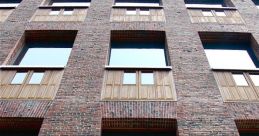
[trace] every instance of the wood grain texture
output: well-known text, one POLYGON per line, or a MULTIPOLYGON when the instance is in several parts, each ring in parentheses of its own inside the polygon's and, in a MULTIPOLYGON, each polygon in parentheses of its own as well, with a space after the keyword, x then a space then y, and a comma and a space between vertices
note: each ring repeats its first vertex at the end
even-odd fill
POLYGON ((165 21, 165 17, 163 9, 149 9, 150 14, 148 15, 141 15, 140 13, 140 9, 138 8, 136 8, 136 15, 128 15, 126 14, 127 8, 113 8, 111 14, 111 16, 110 21, 115 22, 127 22, 142 21, 146 21, 161 22, 165 21))
POLYGON ((226 9, 220 12, 224 12, 226 16, 217 16, 216 14, 216 10, 210 9, 212 10, 205 10, 211 12, 213 16, 204 16, 202 12, 204 11, 201 9, 188 9, 188 12, 192 23, 206 23, 210 22, 211 23, 228 24, 244 24, 244 22, 237 10, 226 10, 226 9))
POLYGON ((232 76, 232 72, 225 72, 220 71, 218 72, 214 72, 214 75, 220 89, 221 93, 222 96, 225 101, 259 101, 259 93, 257 88, 254 84, 249 75, 249 72, 246 72, 242 73, 244 76, 248 84, 248 86, 242 86, 236 85, 236 84, 232 76))
POLYGON ((0 93, 0 98, 3 99, 54 99, 54 98, 59 87, 60 82, 63 74, 63 70, 49 70, 41 71, 45 73, 44 74, 43 78, 40 84, 29 84, 29 82, 34 71, 33 70, 25 71, 27 72, 27 76, 25 78, 24 82, 21 84, 11 84, 12 80, 17 72, 19 72, 20 71, 12 70, 1 70, 0 93))
POLYGON ((81 22, 85 20, 87 13, 87 8, 74 8, 73 10, 73 14, 71 15, 63 15, 65 8, 61 8, 57 9, 61 12, 57 15, 50 15, 50 12, 53 10, 50 8, 46 8, 48 9, 38 9, 33 16, 31 20, 32 21, 43 21, 41 22, 50 21, 59 21, 76 22, 81 22))
POLYGON ((154 75, 154 84, 141 84, 141 76, 140 76, 142 71, 135 71, 136 73, 136 84, 123 84, 123 77, 124 71, 122 70, 106 70, 105 72, 105 76, 103 88, 102 93, 102 99, 105 100, 176 100, 176 94, 171 71, 153 71, 154 75))

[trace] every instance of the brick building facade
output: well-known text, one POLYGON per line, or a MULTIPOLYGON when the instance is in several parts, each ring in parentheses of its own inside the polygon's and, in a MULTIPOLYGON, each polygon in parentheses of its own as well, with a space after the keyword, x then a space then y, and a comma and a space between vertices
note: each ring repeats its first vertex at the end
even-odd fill
MULTIPOLYGON (((128 8, 123 6, 116 6, 113 0, 91 0, 90 5, 69 7, 75 12, 77 8, 82 10, 79 18, 71 19, 65 19, 61 17, 60 21, 48 18, 48 14, 41 19, 36 19, 36 15, 43 15, 40 10, 48 9, 54 11, 55 6, 47 5, 41 0, 22 0, 17 7, 13 8, 9 16, 0 23, 0 54, 1 72, 0 127, 1 131, 22 130, 39 131, 39 135, 76 135, 99 136, 105 129, 109 130, 113 128, 128 128, 133 131, 139 127, 151 129, 155 127, 172 129, 180 136, 222 135, 231 136, 238 136, 240 131, 245 130, 258 131, 259 117, 259 91, 255 90, 253 99, 249 96, 243 99, 242 94, 238 93, 239 97, 228 98, 221 89, 223 88, 217 78, 217 72, 223 70, 211 68, 204 50, 204 42, 224 42, 229 43, 247 42, 253 49, 255 56, 259 56, 259 10, 252 0, 231 0, 232 7, 210 8, 205 8, 207 12, 220 10, 227 14, 228 10, 234 10, 238 16, 235 21, 230 22, 218 19, 211 21, 205 21, 206 17, 195 16, 192 10, 204 8, 185 7, 188 0, 160 0, 160 6, 154 7, 144 7, 150 9, 160 9, 164 12, 160 14, 161 18, 152 20, 143 20, 139 18, 116 20, 116 17, 111 16, 115 9, 128 8), (124 70, 129 68, 119 68, 109 67, 110 50, 113 34, 117 41, 125 37, 126 41, 132 39, 136 41, 141 41, 158 39, 163 32, 165 41, 167 61, 167 68, 130 68, 130 70, 146 69, 150 71, 157 69, 171 72, 172 89, 176 96, 172 99, 160 99, 142 98, 126 99, 122 98, 114 99, 103 99, 102 94, 105 87, 107 69, 115 69, 124 70), (11 96, 4 96, 3 82, 8 75, 3 71, 25 71, 38 69, 43 70, 56 70, 60 68, 52 67, 35 67, 25 66, 21 68, 13 64, 24 44, 41 40, 58 42, 64 40, 73 41, 73 47, 66 66, 60 69, 64 72, 61 75, 57 90, 53 97, 29 97, 11 96), (127 124, 127 119, 135 123, 135 125, 127 124), (159 33, 154 35, 152 39, 152 32, 159 33), (142 38, 150 35, 149 39, 142 38)), ((257 69, 237 69, 231 70, 224 70, 236 73, 244 72, 257 73, 257 69)), ((60 11, 66 11, 66 6, 61 6, 60 11)), ((5 7, 0 10, 9 9, 5 7)))

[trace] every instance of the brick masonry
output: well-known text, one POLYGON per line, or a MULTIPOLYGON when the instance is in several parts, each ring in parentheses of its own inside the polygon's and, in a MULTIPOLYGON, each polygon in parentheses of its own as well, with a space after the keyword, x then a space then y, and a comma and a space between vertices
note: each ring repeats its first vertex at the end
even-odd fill
POLYGON ((110 16, 112 0, 92 0, 87 16, 84 22, 78 22, 74 23, 68 22, 28 22, 43 0, 23 0, 21 3, 5 22, 0 23, 0 63, 3 63, 15 44, 22 35, 25 30, 78 30, 78 32, 69 61, 56 97, 54 101, 20 100, 0 100, 0 117, 44 117, 43 125, 40 131, 40 135, 76 135, 99 136, 101 133, 101 119, 105 117, 121 117, 176 118, 178 123, 179 136, 224 135, 230 136, 239 135, 234 120, 237 119, 259 119, 259 103, 224 103, 208 63, 199 37, 198 32, 214 31, 225 32, 248 32, 252 34, 258 43, 259 41, 259 10, 256 8, 251 0, 232 0, 232 2, 238 10, 246 23, 243 25, 222 25, 211 23, 195 24, 191 24, 185 5, 183 0, 162 0, 166 17, 166 22, 146 22, 114 23, 110 22, 110 16), (173 67, 173 73, 176 89, 178 102, 106 102, 100 101, 100 97, 102 86, 104 66, 107 62, 111 30, 161 30, 166 32, 170 60, 173 67))

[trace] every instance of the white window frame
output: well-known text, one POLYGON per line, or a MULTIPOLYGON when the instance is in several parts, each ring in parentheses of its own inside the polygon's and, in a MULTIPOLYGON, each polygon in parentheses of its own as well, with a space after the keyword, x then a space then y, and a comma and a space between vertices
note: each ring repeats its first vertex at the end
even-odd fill
POLYGON ((61 12, 61 10, 51 10, 49 13, 49 15, 54 16, 58 16, 61 12))
POLYGON ((244 75, 242 74, 232 74, 232 76, 234 80, 236 85, 239 86, 249 86, 247 81, 244 75))

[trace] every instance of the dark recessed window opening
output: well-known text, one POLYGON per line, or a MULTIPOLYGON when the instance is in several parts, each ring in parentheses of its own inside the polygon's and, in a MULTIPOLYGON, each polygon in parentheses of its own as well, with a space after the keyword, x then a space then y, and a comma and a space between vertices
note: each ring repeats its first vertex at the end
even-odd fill
POLYGON ((250 119, 246 120, 235 120, 236 125, 238 129, 240 136, 259 136, 259 120, 251 120, 253 119, 249 120, 250 119))
POLYGON ((259 8, 259 0, 253 0, 254 4, 258 7, 256 8, 259 8))
POLYGON ((160 6, 160 0, 116 0, 115 2, 115 6, 160 6))
POLYGON ((127 66, 146 67, 163 67, 168 65, 167 60, 165 46, 165 37, 163 32, 156 33, 149 35, 148 32, 135 32, 133 31, 129 33, 128 32, 122 33, 124 32, 116 32, 112 33, 111 44, 110 56, 109 63, 110 66, 127 66), (153 40, 149 38, 156 38, 156 40, 153 40))
POLYGON ((229 7, 234 7, 234 6, 231 2, 230 0, 185 0, 185 3, 187 7, 209 7, 214 8, 212 7, 216 8, 229 7))
POLYGON ((102 126, 102 136, 176 136, 177 134, 177 123, 175 119, 151 119, 135 118, 131 118, 123 119, 125 118, 121 118, 119 119, 103 119, 102 126))
MULTIPOLYGON (((206 36, 206 33, 200 33, 200 35, 203 45, 205 52, 211 67, 213 68, 230 69, 254 69, 259 67, 259 62, 256 55, 254 51, 256 47, 257 46, 252 46, 252 43, 251 39, 252 39, 249 34, 245 35, 243 39, 238 40, 237 37, 242 36, 238 34, 234 36, 229 35, 226 33, 220 36, 220 33, 208 33, 206 36), (213 38, 215 39, 210 39, 213 38)), ((253 42, 255 45, 256 43, 253 42)))
POLYGON ((1 0, 0 3, 0 7, 17 7, 22 0, 1 0))
POLYGON ((38 136, 38 134, 40 130, 43 120, 42 118, 18 118, 14 117, 16 118, 0 118, 0 135, 3 136, 38 136))
POLYGON ((90 4, 91 0, 52 0, 48 3, 46 3, 47 5, 56 6, 90 6, 90 4))
POLYGON ((74 41, 76 34, 75 30, 70 32, 72 33, 64 32, 62 35, 62 32, 53 32, 53 34, 48 34, 48 32, 44 32, 34 33, 34 37, 31 32, 26 32, 26 37, 25 44, 17 58, 15 62, 14 61, 14 65, 24 66, 28 66, 32 65, 37 66, 64 66, 66 65, 71 52, 74 41), (62 40, 63 35, 64 36, 68 38, 66 40, 62 40), (41 39, 42 36, 45 39, 41 39), (54 37, 49 37, 52 36, 54 37))

